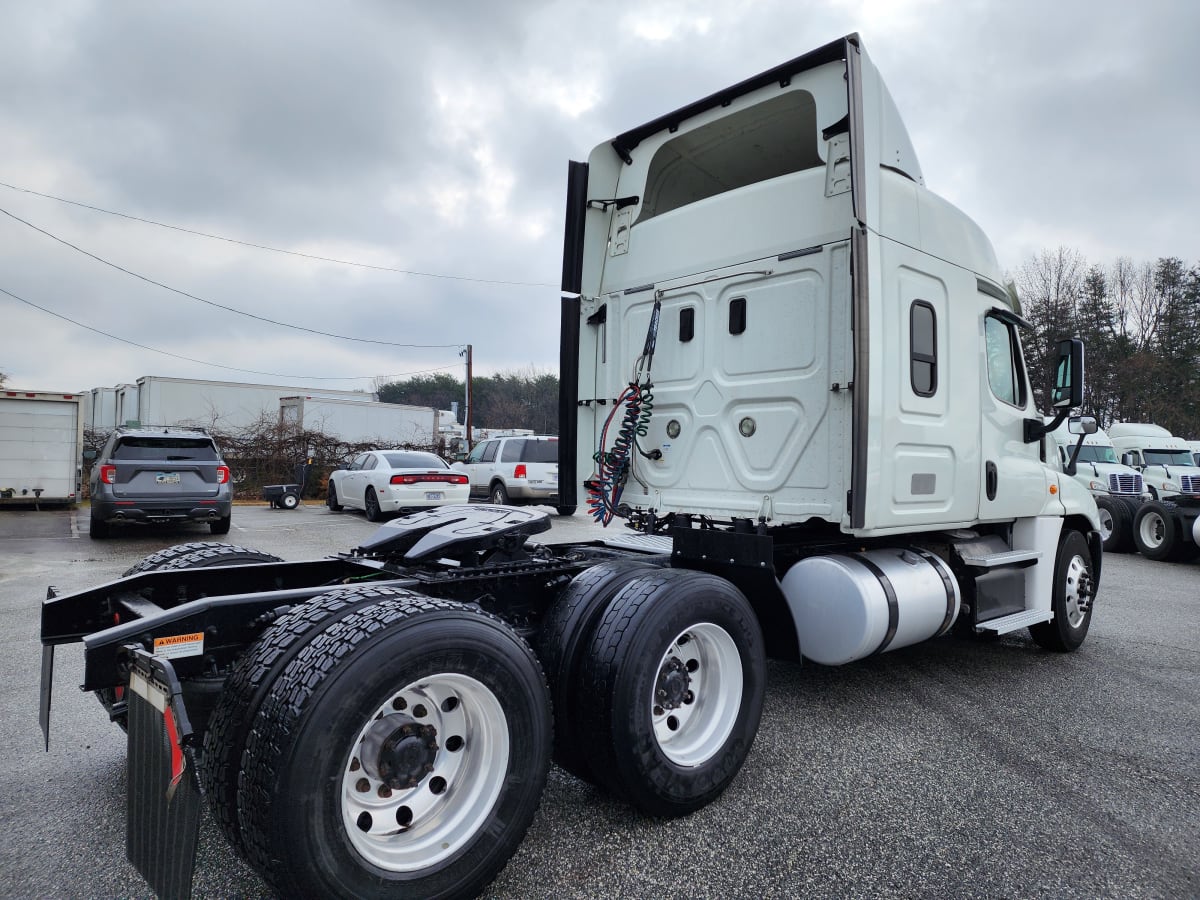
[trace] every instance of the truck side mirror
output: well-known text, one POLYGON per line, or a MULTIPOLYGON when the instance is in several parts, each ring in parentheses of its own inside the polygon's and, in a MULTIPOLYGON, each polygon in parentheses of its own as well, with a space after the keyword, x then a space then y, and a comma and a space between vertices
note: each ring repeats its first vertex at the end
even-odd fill
POLYGON ((1120 458, 1121 464, 1130 467, 1134 467, 1137 465, 1135 455, 1131 452, 1122 452, 1120 458))
POLYGON ((1084 371, 1084 343, 1078 339, 1063 339, 1058 342, 1057 362, 1055 368, 1055 379, 1051 397, 1051 407, 1055 410, 1071 409, 1080 405, 1083 399, 1084 371))
POLYGON ((1057 360, 1054 370, 1054 379, 1050 396, 1050 407, 1054 417, 1050 422, 1043 422, 1041 418, 1024 420, 1023 439, 1026 444, 1040 440, 1042 436, 1055 429, 1067 418, 1071 409, 1080 405, 1083 399, 1084 373, 1084 342, 1078 338, 1060 339, 1057 345, 1057 360))
POLYGON ((82 459, 86 462, 93 462, 98 456, 98 451, 91 449, 85 449, 82 453, 82 459))
POLYGON ((1096 418, 1092 416, 1075 416, 1070 418, 1068 425, 1068 430, 1073 434, 1085 435, 1097 433, 1098 425, 1096 418))

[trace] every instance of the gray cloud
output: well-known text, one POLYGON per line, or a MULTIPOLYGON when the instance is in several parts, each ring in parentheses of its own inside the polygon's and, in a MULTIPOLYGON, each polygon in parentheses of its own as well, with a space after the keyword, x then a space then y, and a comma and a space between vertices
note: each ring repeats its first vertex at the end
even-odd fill
MULTIPOLYGON (((615 134, 853 30, 859 30, 905 116, 929 184, 982 223, 1009 269, 1044 246, 1073 245, 1094 261, 1197 255, 1190 219, 1200 188, 1190 157, 1200 133, 1194 86, 1200 78, 1191 43, 1200 15, 1187 4, 912 2, 653 2, 599 5, 580 2, 304 5, 183 2, 154 7, 79 1, 9 9, 0 42, 0 181, 189 228, 309 253, 448 275, 546 283, 542 288, 407 276, 279 255, 136 223, 0 188, 0 207, 134 271, 211 300, 308 327, 404 343, 473 344, 480 371, 557 366, 558 279, 566 164, 615 134)), ((72 318, 150 346, 230 366, 316 376, 390 374, 458 363, 456 351, 390 349, 318 338, 234 316, 131 279, 0 216, 0 286, 72 318)), ((122 346, 0 296, 0 368, 22 386, 79 389, 157 374, 244 380, 277 380, 186 363, 122 346)))

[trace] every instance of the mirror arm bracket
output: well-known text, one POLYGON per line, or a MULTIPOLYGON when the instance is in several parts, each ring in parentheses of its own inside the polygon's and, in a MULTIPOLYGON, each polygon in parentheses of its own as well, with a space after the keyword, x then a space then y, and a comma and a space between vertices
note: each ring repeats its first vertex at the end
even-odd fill
MULTIPOLYGON (((1023 439, 1024 443, 1033 443, 1038 441, 1046 434, 1056 429, 1070 414, 1070 409, 1065 408, 1058 411, 1054 419, 1048 423, 1044 423, 1038 418, 1025 418, 1024 423, 1024 432, 1023 439)), ((1075 455, 1079 453, 1077 447, 1075 455)))

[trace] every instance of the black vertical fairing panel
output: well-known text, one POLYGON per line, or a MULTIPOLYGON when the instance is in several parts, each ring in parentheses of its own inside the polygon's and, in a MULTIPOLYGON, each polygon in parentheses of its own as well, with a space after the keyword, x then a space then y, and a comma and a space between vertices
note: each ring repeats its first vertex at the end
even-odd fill
POLYGON ((586 163, 571 161, 569 165, 565 222, 562 278, 561 289, 568 296, 562 296, 560 329, 559 466, 559 507, 576 507, 578 500, 576 446, 578 434, 578 356, 580 301, 578 296, 581 291, 587 197, 588 167, 586 163))
POLYGON ((865 139, 863 115, 863 74, 859 42, 856 34, 846 40, 848 112, 851 147, 851 180, 853 216, 851 243, 852 319, 854 361, 850 522, 852 529, 864 528, 866 519, 868 471, 869 375, 870 361, 868 242, 866 231, 866 204, 865 139))

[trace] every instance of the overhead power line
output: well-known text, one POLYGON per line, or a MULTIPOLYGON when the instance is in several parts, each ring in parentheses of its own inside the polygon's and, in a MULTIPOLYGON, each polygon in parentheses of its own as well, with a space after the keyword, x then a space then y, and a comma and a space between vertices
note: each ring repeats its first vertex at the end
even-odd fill
POLYGON ((15 215, 0 207, 0 213, 92 259, 137 279, 199 302, 259 321, 316 335, 348 341, 394 347, 421 349, 436 349, 459 348, 463 344, 410 344, 371 339, 360 338, 322 331, 257 315, 206 299, 158 281, 123 267, 78 246, 15 215))
POLYGON ((352 376, 318 376, 269 372, 229 366, 185 356, 142 344, 110 333, 78 321, 28 300, 0 287, 0 293, 49 315, 70 323, 86 330, 129 345, 177 359, 226 370, 282 378, 328 381, 354 381, 381 377, 398 378, 459 368, 461 364, 456 362, 450 365, 411 372, 386 375, 375 374, 352 376))
POLYGON ((1 182, 0 186, 15 191, 49 199, 62 203, 122 218, 176 231, 256 249, 319 261, 379 271, 389 272, 413 276, 501 285, 557 288, 556 283, 492 279, 453 274, 427 272, 390 267, 334 258, 279 248, 182 227, 108 209, 1 182))

